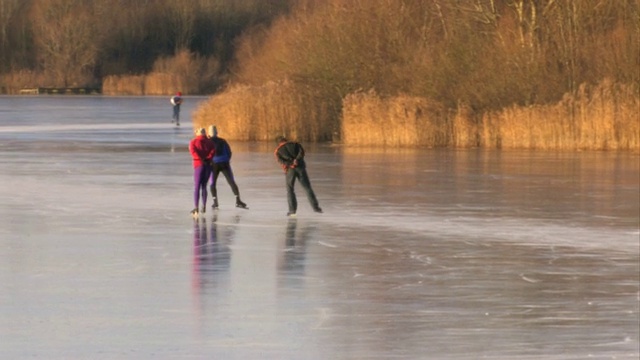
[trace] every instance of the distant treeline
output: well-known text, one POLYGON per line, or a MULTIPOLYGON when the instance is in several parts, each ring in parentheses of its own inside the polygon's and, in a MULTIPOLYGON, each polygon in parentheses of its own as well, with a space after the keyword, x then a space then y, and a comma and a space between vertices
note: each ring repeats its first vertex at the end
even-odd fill
POLYGON ((217 123, 230 138, 245 140, 270 139, 279 134, 310 141, 330 141, 362 146, 477 146, 502 148, 589 149, 640 149, 638 118, 640 78, 640 17, 638 0, 475 0, 471 1, 417 0, 344 0, 302 1, 287 16, 278 18, 270 27, 256 29, 242 37, 232 69, 232 82, 195 113, 197 125, 217 123))
MULTIPOLYGON (((20 88, 47 87, 101 87, 104 78, 111 77, 111 83, 118 82, 124 75, 143 76, 154 74, 148 85, 153 86, 161 78, 171 79, 165 87, 170 93, 176 90, 173 86, 188 86, 192 93, 212 93, 226 78, 227 69, 234 57, 234 41, 246 29, 257 26, 266 26, 276 17, 288 11, 292 0, 31 0, 0 0, 0 93, 18 93, 20 88), (200 68, 185 70, 185 64, 198 64, 200 68)), ((144 91, 161 92, 147 87, 144 91)))
POLYGON ((205 0, 0 0, 0 91, 15 93, 21 87, 66 87, 99 85, 105 94, 168 94, 180 89, 185 94, 215 94, 193 116, 198 124, 218 123, 232 139, 270 139, 278 133, 308 141, 331 141, 354 145, 538 147, 551 148, 638 148, 637 109, 640 90, 640 9, 639 0, 205 0), (402 134, 410 128, 416 135, 402 134), (612 96, 598 96, 600 91, 612 96))

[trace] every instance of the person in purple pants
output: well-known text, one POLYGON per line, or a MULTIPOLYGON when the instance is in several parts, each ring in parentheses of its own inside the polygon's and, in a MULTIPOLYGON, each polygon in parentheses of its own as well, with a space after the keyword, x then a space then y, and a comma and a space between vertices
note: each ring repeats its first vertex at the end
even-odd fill
POLYGON ((190 213, 195 217, 199 215, 198 207, 201 199, 202 201, 201 213, 206 213, 206 207, 208 188, 207 189, 208 182, 211 172, 211 165, 215 149, 213 142, 207 137, 206 130, 203 128, 199 128, 196 132, 196 137, 190 141, 189 148, 192 157, 194 172, 194 208, 190 213))

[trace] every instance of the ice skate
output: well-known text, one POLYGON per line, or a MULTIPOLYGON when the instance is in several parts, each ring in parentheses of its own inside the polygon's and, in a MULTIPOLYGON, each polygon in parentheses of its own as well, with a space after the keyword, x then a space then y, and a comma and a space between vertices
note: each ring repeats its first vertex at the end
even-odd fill
POLYGON ((236 207, 246 209, 248 209, 247 205, 238 198, 236 200, 236 207))

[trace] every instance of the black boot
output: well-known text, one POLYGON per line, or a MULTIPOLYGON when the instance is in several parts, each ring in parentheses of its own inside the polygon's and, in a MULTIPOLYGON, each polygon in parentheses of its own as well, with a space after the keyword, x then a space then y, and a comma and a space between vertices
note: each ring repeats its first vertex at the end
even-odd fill
POLYGON ((236 198, 236 207, 246 209, 248 209, 247 205, 243 202, 240 199, 238 195, 236 198))

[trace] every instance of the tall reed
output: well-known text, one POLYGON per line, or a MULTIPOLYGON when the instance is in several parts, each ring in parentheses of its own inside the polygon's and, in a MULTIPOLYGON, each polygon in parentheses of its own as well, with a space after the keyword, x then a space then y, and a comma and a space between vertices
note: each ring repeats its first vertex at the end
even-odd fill
POLYGON ((598 150, 613 149, 640 150, 639 90, 630 85, 617 84, 607 79, 597 85, 582 85, 575 94, 567 94, 558 104, 527 106, 513 106, 500 110, 476 114, 468 107, 460 105, 456 111, 447 111, 440 105, 422 98, 400 96, 384 98, 373 93, 356 93, 346 97, 343 106, 342 128, 344 144, 352 146, 467 147, 540 149, 589 149, 598 150))
POLYGON ((182 78, 174 74, 158 73, 152 73, 144 75, 128 75, 120 76, 114 75, 105 77, 103 81, 102 88, 103 94, 108 95, 168 95, 180 91, 186 94, 193 93, 191 87, 186 86, 182 78))
POLYGON ((500 111, 484 113, 481 122, 481 145, 486 147, 505 148, 550 149, 580 149, 607 150, 611 149, 640 150, 640 107, 638 91, 629 85, 619 84, 606 80, 595 86, 582 84, 574 95, 566 95, 558 104, 523 107, 513 106, 500 111))
POLYGON ((447 119, 444 107, 437 103, 424 98, 405 96, 385 98, 379 96, 374 92, 356 93, 347 96, 344 101, 343 109, 342 138, 345 145, 384 146, 450 146, 451 134, 450 124, 447 119))
POLYGON ((274 139, 278 135, 283 135, 293 139, 309 141, 321 141, 331 139, 333 130, 337 127, 329 120, 336 117, 328 116, 329 110, 324 102, 317 100, 317 94, 311 88, 294 84, 290 81, 285 80, 278 82, 268 82, 261 86, 236 85, 213 97, 198 108, 193 115, 194 126, 218 125, 225 138, 244 141, 255 140, 261 141, 274 139))
POLYGON ((112 75, 106 77, 103 79, 102 90, 103 94, 108 95, 145 95, 145 76, 141 75, 134 75, 124 76, 112 75))
POLYGON ((220 66, 219 61, 213 58, 202 57, 184 49, 177 52, 174 56, 158 58, 155 63, 151 72, 139 75, 114 75, 105 77, 102 84, 103 93, 109 95, 168 95, 180 91, 186 94, 199 94, 206 91, 219 71, 220 66))

